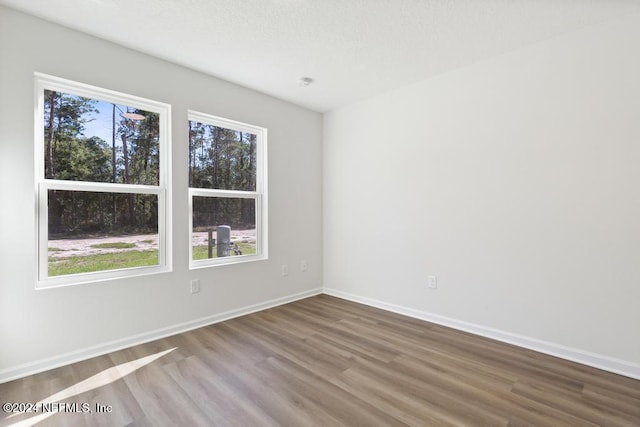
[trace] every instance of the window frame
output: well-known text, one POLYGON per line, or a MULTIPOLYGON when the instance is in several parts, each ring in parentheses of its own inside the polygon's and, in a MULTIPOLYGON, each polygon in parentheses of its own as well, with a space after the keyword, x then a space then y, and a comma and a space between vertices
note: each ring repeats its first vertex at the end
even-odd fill
POLYGON ((34 127, 35 131, 35 152, 36 242, 36 289, 42 289, 81 284, 170 272, 172 268, 172 257, 170 251, 172 247, 171 212, 171 105, 128 94, 36 72, 34 73, 35 89, 34 127), (106 102, 129 106, 159 114, 159 137, 158 141, 159 161, 159 185, 146 185, 46 179, 44 168, 45 155, 44 142, 44 90, 52 90, 106 102), (154 265, 56 276, 48 276, 48 190, 57 190, 133 194, 150 194, 158 196, 158 264, 154 265))
POLYGON ((268 214, 267 191, 267 128, 252 125, 197 111, 188 110, 187 120, 202 123, 245 133, 250 133, 256 135, 256 187, 254 191, 229 190, 197 188, 188 187, 188 200, 189 266, 189 270, 264 260, 268 260, 268 214), (220 258, 213 258, 197 260, 193 260, 193 197, 242 198, 255 200, 256 236, 256 253, 247 255, 237 255, 220 258))

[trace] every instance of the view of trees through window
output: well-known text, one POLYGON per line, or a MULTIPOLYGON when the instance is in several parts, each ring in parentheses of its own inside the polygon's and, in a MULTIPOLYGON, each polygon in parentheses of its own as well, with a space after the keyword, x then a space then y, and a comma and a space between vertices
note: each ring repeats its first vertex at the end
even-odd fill
MULTIPOLYGON (((166 220, 171 217, 170 170, 168 131, 171 106, 161 103, 36 73, 38 115, 36 133, 38 272, 38 287, 48 287, 159 272, 171 270, 171 231, 166 220)), ((191 229, 190 266, 196 267, 266 258, 266 200, 264 188, 266 129, 189 110, 188 141, 177 141, 188 146, 188 188, 191 229)))
POLYGON ((43 115, 44 135, 44 176, 46 180, 73 181, 76 187, 61 185, 50 187, 47 194, 48 222, 49 276, 97 271, 158 264, 158 196, 126 188, 133 185, 159 186, 159 114, 119 104, 106 102, 52 90, 45 90, 43 115), (122 185, 99 191, 85 183, 107 183, 122 185))
POLYGON ((189 120, 189 186, 194 189, 211 190, 210 192, 202 191, 192 198, 192 258, 196 260, 221 256, 250 255, 256 253, 256 192, 257 135, 212 124, 189 120), (230 228, 230 238, 227 242, 224 236, 217 231, 221 225, 230 228), (237 197, 238 192, 243 192, 244 197, 237 197), (221 192, 215 190, 226 190, 221 192))

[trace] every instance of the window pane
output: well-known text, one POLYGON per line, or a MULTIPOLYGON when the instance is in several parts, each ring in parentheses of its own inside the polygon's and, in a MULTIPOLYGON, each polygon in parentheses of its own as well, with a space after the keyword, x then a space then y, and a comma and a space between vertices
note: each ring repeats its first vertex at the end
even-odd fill
POLYGON ((45 90, 43 119, 44 127, 44 148, 45 160, 43 165, 46 179, 133 184, 159 185, 159 114, 119 104, 115 104, 56 91, 45 90))
POLYGON ((189 121, 189 187, 194 188, 219 189, 227 190, 256 191, 256 148, 257 136, 251 133, 238 131, 195 121, 189 121))
POLYGON ((48 266, 49 276, 53 276, 111 270, 134 267, 158 265, 158 199, 157 195, 49 190, 48 195, 48 266))
POLYGON ((209 197, 202 197, 194 196, 193 201, 193 225, 192 236, 193 260, 228 256, 251 255, 256 253, 256 199, 209 197))

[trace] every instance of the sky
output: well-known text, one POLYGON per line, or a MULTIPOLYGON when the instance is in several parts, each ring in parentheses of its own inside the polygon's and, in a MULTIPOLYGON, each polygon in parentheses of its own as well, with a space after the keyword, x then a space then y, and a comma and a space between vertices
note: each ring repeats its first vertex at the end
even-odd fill
MULTIPOLYGON (((88 138, 94 136, 98 136, 109 144, 112 142, 112 103, 101 101, 97 101, 95 105, 95 109, 99 110, 99 113, 90 113, 89 117, 93 119, 85 124, 84 136, 88 138)), ((118 123, 122 118, 122 112, 131 111, 135 109, 121 104, 116 104, 116 133, 117 129, 118 123)), ((122 144, 118 134, 116 134, 116 145, 121 146, 122 144)))
POLYGON ((85 124, 85 129, 84 134, 86 137, 97 136, 106 141, 107 142, 111 142, 112 136, 112 104, 102 101, 98 101, 95 106, 98 111, 99 109, 99 114, 91 113, 93 120, 85 124))

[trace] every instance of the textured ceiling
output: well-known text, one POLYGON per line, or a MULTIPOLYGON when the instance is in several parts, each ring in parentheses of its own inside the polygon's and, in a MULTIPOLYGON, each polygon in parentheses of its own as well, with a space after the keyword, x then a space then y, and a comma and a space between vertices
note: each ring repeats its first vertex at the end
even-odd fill
POLYGON ((530 44, 623 15, 640 12, 640 2, 636 0, 0 0, 2 4, 96 36, 272 95, 321 112, 530 44), (316 81, 306 88, 297 83, 302 75, 311 77, 316 81))

